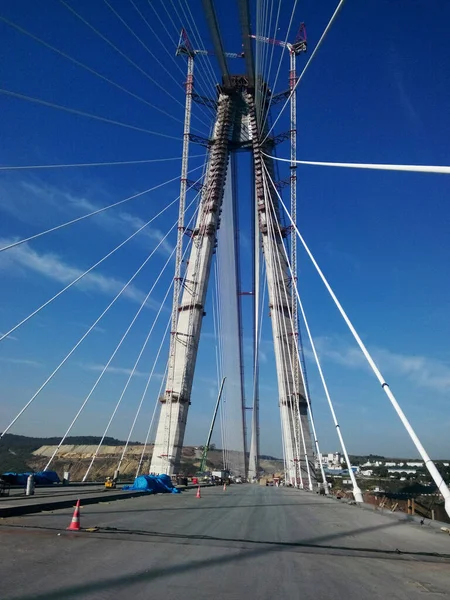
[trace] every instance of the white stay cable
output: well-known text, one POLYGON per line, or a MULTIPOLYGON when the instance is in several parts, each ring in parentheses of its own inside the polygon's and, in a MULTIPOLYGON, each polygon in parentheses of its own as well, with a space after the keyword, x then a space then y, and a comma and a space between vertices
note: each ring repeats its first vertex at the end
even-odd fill
MULTIPOLYGON (((309 328, 300 298, 297 285, 297 277, 293 272, 285 246, 282 243, 283 251, 290 274, 291 279, 305 324, 321 378, 331 411, 332 415, 338 434, 349 469, 350 477, 354 476, 343 439, 338 425, 329 393, 315 350, 315 346, 312 338, 310 334, 309 328)), ((322 478, 323 481, 325 494, 328 494, 328 489, 327 482, 321 458, 319 443, 308 390, 306 384, 306 374, 303 369, 303 365, 301 360, 298 339, 294 336, 294 342, 299 365, 305 390, 305 398, 307 403, 314 440, 322 478)), ((354 486, 354 494, 356 500, 356 493, 359 489, 355 479, 354 486)), ((267 169, 266 173, 271 182, 273 188, 278 192, 274 186, 273 182, 267 169)), ((279 236, 281 237, 280 223, 276 220, 279 236)), ((273 214, 275 215, 274 205, 269 194, 273 214)), ((292 316, 291 309, 292 308, 288 307, 289 315, 292 316)))
MULTIPOLYGON (((152 332, 156 324, 168 295, 174 282, 171 282, 162 301, 148 334, 143 344, 133 367, 129 375, 125 385, 113 410, 102 436, 84 476, 82 481, 85 481, 99 452, 113 420, 122 402, 123 398, 134 375, 141 358, 146 348, 152 332)), ((139 309, 116 348, 108 360, 103 369, 99 378, 95 383, 88 396, 82 406, 83 407, 96 387, 101 377, 104 375, 128 333, 134 324, 149 297, 153 291, 162 275, 174 256, 176 248, 174 248, 163 267, 147 295, 143 305, 139 309)), ((78 418, 81 408, 73 422, 78 418)), ((123 454, 119 462, 121 463, 123 459, 123 454)), ((60 442, 63 443, 64 439, 60 442)))
MULTIPOLYGON (((148 300, 172 258, 176 249, 175 247, 167 259, 158 276, 152 285, 144 300, 135 314, 123 335, 101 372, 76 414, 54 452, 47 464, 44 470, 47 470, 50 464, 56 455, 90 398, 100 382, 137 319, 144 308, 148 300)), ((162 309, 165 300, 170 289, 170 286, 166 296, 162 302, 153 322, 153 324, 142 348, 138 358, 131 372, 125 387, 116 406, 116 408, 89 467, 85 477, 90 469, 96 457, 105 437, 110 425, 136 369, 143 352, 145 348, 162 309)), ((161 240, 152 252, 149 257, 150 258, 166 240, 170 234, 176 227, 176 222, 161 240)), ((193 204, 198 194, 196 195, 189 206, 193 204)))
POLYGON ((262 143, 265 141, 272 131, 289 102, 292 95, 294 93, 308 68, 310 64, 314 58, 322 43, 328 33, 345 1, 346 0, 340 0, 329 22, 316 45, 313 51, 301 73, 291 91, 285 103, 281 109, 277 117, 274 121, 262 143))
MULTIPOLYGON (((146 393, 154 372, 171 321, 171 317, 164 333, 146 385, 140 401, 132 424, 121 456, 117 466, 117 471, 119 471, 123 460, 126 453, 131 436, 134 430, 135 425, 139 416, 146 393)), ((138 365, 149 340, 167 298, 173 286, 173 281, 172 281, 166 292, 152 326, 137 358, 129 378, 122 393, 121 398, 122 398, 132 377, 138 365)), ((182 255, 182 261, 184 260, 191 245, 192 241, 192 237, 191 237, 182 255)), ((198 206, 192 216, 186 228, 190 228, 195 218, 198 211, 198 206)), ((193 203, 199 195, 199 192, 194 199, 193 203)), ((186 208, 188 208, 193 204, 192 203, 186 208)), ((105 434, 106 436, 107 431, 106 429, 105 434)), ((163 268, 164 271, 166 265, 163 268)))
MULTIPOLYGON (((123 18, 111 5, 108 0, 104 0, 104 2, 113 13, 141 45, 147 52, 151 57, 166 73, 172 80, 176 86, 182 87, 178 80, 174 77, 170 71, 161 61, 149 48, 135 32, 130 26, 123 18)), ((142 14, 133 2, 134 1, 130 0, 136 10, 145 21, 145 19, 142 14)))
POLYGON ((257 113, 257 117, 259 118, 260 98, 260 86, 258 81, 261 75, 260 65, 261 55, 261 42, 260 38, 261 34, 261 22, 262 2, 258 2, 256 8, 256 27, 255 32, 256 36, 255 41, 255 74, 256 78, 255 91, 255 104, 257 113))
MULTIPOLYGON (((273 32, 272 38, 275 39, 277 34, 282 0, 279 0, 277 16, 275 26, 273 32)), ((274 55, 275 45, 271 43, 271 49, 269 65, 267 75, 267 80, 269 80, 272 69, 273 55, 274 55)), ((262 104, 263 108, 266 102, 268 88, 266 88, 264 92, 262 104)))
MULTIPOLYGON (((116 161, 100 162, 82 163, 60 164, 23 165, 7 166, 0 166, 0 171, 27 170, 46 169, 69 168, 91 167, 104 166, 113 166, 130 165, 145 164, 170 161, 181 161, 183 157, 178 157, 161 158, 151 159, 136 160, 124 161, 116 161)), ((199 154, 200 155, 192 155, 191 158, 196 158, 204 156, 199 154)))
MULTIPOLYGON (((107 0, 103 0, 104 2, 113 13, 134 37, 148 53, 151 57, 153 61, 160 65, 160 66, 165 72, 172 80, 175 84, 183 89, 183 85, 173 76, 171 72, 148 47, 142 40, 134 31, 122 17, 111 5, 107 0)), ((199 120, 208 128, 209 124, 196 115, 192 115, 199 120)), ((168 93, 166 87, 161 85, 155 81, 156 84, 167 93, 168 93)), ((175 96, 169 95, 175 99, 175 96)), ((178 100, 176 101, 182 105, 178 100)), ((142 13, 140 13, 140 14, 142 18, 142 13)))
MULTIPOLYGON (((283 298, 287 301, 288 295, 279 253, 275 247, 278 246, 275 232, 273 226, 273 219, 277 220, 274 208, 272 203, 272 209, 268 206, 267 197, 271 202, 270 193, 268 187, 267 178, 264 178, 266 193, 266 211, 269 216, 272 212, 272 217, 268 219, 268 229, 269 233, 272 237, 272 242, 277 260, 278 264, 276 268, 281 277, 277 277, 279 305, 283 306, 283 298), (280 280, 281 278, 284 292, 282 298, 280 280)), ((300 431, 299 431, 301 442, 302 443, 309 488, 312 492, 313 489, 310 470, 309 459, 306 446, 305 434, 298 404, 296 401, 296 415, 299 425, 300 431)), ((293 387, 290 397, 292 406, 292 396, 298 397, 299 393, 295 379, 294 372, 294 365, 291 348, 291 344, 286 344, 293 387)), ((280 318, 280 323, 283 327, 285 340, 288 336, 285 318, 284 320, 280 318)), ((292 316, 290 304, 288 302, 288 316, 291 323, 292 331, 295 331, 292 321, 292 316)), ((301 366, 299 353, 297 352, 299 367, 304 382, 304 376, 301 366)), ((308 398, 307 402, 309 407, 309 396, 305 385, 305 398, 308 398)), ((301 462, 298 466, 302 483, 301 462)), ((298 448, 298 456, 301 456, 300 448, 298 448)), ((293 424, 295 422, 295 417, 293 413, 293 424)), ((281 237, 281 241, 280 245, 284 246, 281 237)), ((295 336, 293 336, 295 345, 296 341, 295 336)), ((291 406, 293 412, 294 408, 291 406)))
MULTIPOLYGON (((306 444, 305 433, 303 427, 303 423, 301 418, 299 405, 296 402, 296 407, 297 417, 300 429, 299 432, 303 449, 305 463, 308 479, 309 490, 313 490, 307 449, 306 444)), ((297 397, 299 393, 294 376, 294 364, 290 344, 287 344, 287 350, 292 377, 292 382, 294 387, 293 394, 297 397)), ((269 218, 269 231, 271 230, 273 244, 278 246, 276 235, 273 228, 273 219, 278 220, 272 203, 272 211, 267 205, 266 199, 267 214, 272 213, 273 218, 269 218)), ((284 292, 283 296, 284 300, 288 298, 286 284, 283 274, 279 252, 275 251, 278 264, 278 272, 283 276, 281 277, 284 292)), ((293 332, 295 329, 292 320, 292 315, 290 305, 287 305, 288 315, 293 332)), ((288 337, 286 325, 286 321, 280 317, 280 322, 283 326, 285 340, 288 337)), ((278 279, 279 304, 283 305, 281 293, 280 276, 278 279)), ((304 374, 301 369, 300 357, 296 346, 298 360, 302 378, 304 381, 304 374)), ((271 201, 270 192, 267 188, 266 195, 271 201)), ((301 470, 301 463, 298 470, 302 479, 301 470)), ((300 448, 298 448, 298 456, 301 456, 300 448)), ((281 239, 281 232, 278 226, 280 238, 281 239)), ((284 250, 284 245, 281 240, 280 246, 281 244, 284 250)), ((267 180, 265 177, 265 185, 267 186, 267 180)), ((294 345, 296 342, 295 335, 294 337, 294 345)), ((307 397, 307 393, 305 390, 305 397, 307 397)))
MULTIPOLYGON (((161 244, 163 240, 161 240, 158 245, 150 254, 132 276, 125 284, 96 320, 92 324, 64 358, 53 371, 11 422, 3 431, 0 438, 4 436, 36 398, 62 367, 104 316, 137 276, 145 266, 161 244)), ((169 233, 176 227, 177 223, 175 223, 169 231, 169 233)))
POLYGON ((72 62, 74 64, 82 68, 120 90, 124 92, 150 107, 175 120, 182 123, 183 121, 166 111, 151 103, 112 80, 91 68, 87 65, 79 61, 31 33, 0 15, 0 20, 37 42, 72 62))
MULTIPOLYGON (((189 35, 194 43, 195 47, 195 50, 201 50, 205 51, 205 47, 198 29, 196 21, 189 6, 190 0, 185 0, 186 8, 188 10, 185 10, 181 0, 179 4, 183 14, 182 18, 177 10, 177 14, 181 24, 185 25, 185 29, 189 29, 189 35)), ((200 75, 202 79, 202 89, 204 90, 206 85, 206 96, 211 97, 211 94, 215 95, 216 85, 216 79, 209 54, 196 54, 197 58, 203 59, 199 64, 203 66, 203 70, 197 67, 197 79, 200 75), (211 87, 210 91, 208 88, 209 84, 211 87)))
MULTIPOLYGON (((158 41, 161 47, 166 53, 180 73, 184 78, 185 73, 171 51, 170 52, 168 48, 169 44, 163 41, 159 36, 157 32, 152 26, 147 18, 143 14, 133 0, 128 0, 132 5, 151 32, 153 37, 158 41)), ((156 16, 159 20, 163 28, 166 32, 170 40, 171 44, 176 48, 178 42, 170 33, 159 15, 158 11, 150 3, 150 6, 153 10, 156 16)))
MULTIPOLYGON (((218 392, 220 388, 221 376, 220 360, 219 351, 219 342, 218 319, 216 304, 215 290, 215 286, 213 286, 212 309, 213 325, 215 348, 216 370, 217 382, 218 392)), ((221 402, 220 411, 220 426, 221 442, 222 456, 223 468, 226 469, 225 439, 224 434, 223 411, 222 404, 221 402)))
MULTIPOLYGON (((138 477, 144 458, 145 453, 155 417, 159 404, 159 399, 161 396, 164 385, 166 381, 169 365, 169 360, 167 360, 165 370, 161 382, 158 394, 155 403, 145 440, 143 449, 137 469, 136 473, 136 477, 138 477)), ((169 319, 169 324, 171 323, 171 319, 169 319)))
MULTIPOLYGON (((215 270, 215 293, 216 307, 218 342, 219 356, 220 378, 224 377, 224 359, 223 336, 222 312, 220 287, 219 266, 219 258, 220 248, 218 247, 216 251, 215 270)), ((228 427, 228 404, 226 400, 226 391, 221 404, 221 421, 223 429, 223 445, 225 460, 225 468, 229 468, 230 463, 228 427)))
MULTIPOLYGON (((41 232, 17 241, 0 248, 0 252, 4 251, 19 245, 33 240, 78 222, 101 213, 136 198, 162 187, 179 179, 179 175, 148 189, 128 197, 124 199, 91 212, 41 232)), ((189 171, 190 173, 204 167, 201 165, 189 171)))
POLYGON ((128 62, 138 70, 148 79, 152 82, 179 105, 182 106, 184 105, 162 85, 148 73, 132 60, 115 45, 105 36, 99 31, 95 28, 85 19, 78 13, 68 4, 63 0, 59 0, 61 4, 62 4, 80 20, 102 39, 117 52, 128 62))
MULTIPOLYGON (((285 344, 281 343, 280 346, 281 354, 277 365, 278 383, 279 388, 281 379, 281 389, 279 390, 281 407, 283 406, 283 399, 285 403, 285 410, 281 409, 280 414, 282 420, 285 421, 285 434, 286 458, 290 475, 290 482, 292 483, 291 475, 294 471, 294 485, 303 489, 303 477, 300 469, 299 474, 300 483, 297 480, 297 470, 296 457, 301 456, 300 447, 299 433, 295 425, 296 420, 292 403, 293 392, 290 386, 290 381, 287 377, 288 368, 285 348, 285 344), (293 435, 295 446, 295 452, 293 452, 292 443, 292 435, 293 435), (290 413, 290 422, 286 417, 285 412, 290 413)), ((283 336, 280 310, 276 310, 277 305, 281 306, 278 269, 275 263, 275 256, 276 250, 274 249, 273 238, 271 230, 270 217, 267 200, 267 183, 264 177, 264 199, 266 208, 267 220, 267 227, 268 231, 267 236, 269 252, 266 258, 270 260, 270 273, 272 274, 274 290, 273 307, 272 319, 276 321, 274 332, 281 340, 283 336)))
POLYGON ((295 230, 298 237, 325 286, 358 345, 387 396, 423 460, 438 489, 444 498, 446 512, 450 517, 450 491, 436 467, 426 451, 397 401, 372 357, 357 332, 336 296, 328 281, 320 268, 308 246, 300 233, 297 227, 290 217, 290 214, 280 196, 279 198, 280 202, 290 221, 295 230))
MULTIPOLYGON (((171 322, 171 318, 169 317, 164 333, 150 372, 136 412, 135 416, 128 435, 126 442, 116 469, 118 473, 123 461, 135 426, 148 390, 148 388, 153 377, 156 366, 170 327, 171 322)), ((168 294, 173 287, 173 281, 168 290, 168 294)), ((153 423, 154 411, 150 425, 150 430, 153 423)), ((159 395, 155 400, 159 402, 159 395)), ((85 478, 87 476, 86 472, 85 478)))
MULTIPOLYGON (((206 49, 199 31, 196 20, 192 14, 189 5, 189 0, 184 0, 189 14, 189 18, 180 0, 180 7, 183 12, 183 17, 181 18, 177 10, 177 14, 181 24, 186 22, 190 25, 192 38, 197 47, 196 49, 206 51, 206 49)), ((206 55, 201 55, 205 62, 204 63, 205 76, 212 85, 212 90, 216 90, 216 82, 217 80, 209 53, 204 54, 206 55)), ((172 0, 171 1, 172 5, 176 9, 172 0)), ((163 5, 165 5, 166 1, 163 1, 163 5)))
POLYGON ((137 126, 101 116, 65 106, 34 97, 23 94, 2 88, 0 88, 0 93, 4 95, 16 98, 37 104, 63 111, 80 116, 86 117, 92 119, 137 131, 170 139, 180 140, 180 137, 158 132, 137 126))
MULTIPOLYGON (((297 4, 297 0, 295 0, 291 14, 287 32, 286 37, 284 43, 282 47, 282 51, 279 62, 274 82, 272 89, 275 90, 279 75, 284 54, 287 46, 293 19, 297 4)), ((267 121, 268 116, 273 97, 271 98, 268 109, 266 113, 261 132, 264 131, 264 127, 267 121)), ((262 143, 267 139, 279 117, 274 121, 274 123, 267 133, 262 143)), ((288 101, 287 100, 280 113, 284 110, 284 109, 288 101)))
MULTIPOLYGON (((113 359, 122 345, 127 336, 146 304, 149 298, 170 260, 174 252, 173 250, 166 263, 153 284, 134 316, 123 335, 94 384, 76 414, 59 443, 57 447, 53 453, 44 470, 47 470, 49 466, 67 437, 78 418, 103 377, 113 359)), ((161 240, 149 256, 149 259, 168 237, 173 229, 175 229, 176 225, 174 225, 161 240)), ((159 316, 159 310, 157 314, 159 316)))
MULTIPOLYGON (((296 160, 295 163, 303 165, 335 167, 359 169, 394 171, 429 173, 444 174, 450 174, 450 166, 409 165, 388 164, 358 163, 323 162, 296 160)), ((272 156, 274 160, 285 162, 293 162, 289 159, 285 159, 272 156)))
MULTIPOLYGON (((158 41, 161 47, 167 54, 178 70, 181 74, 183 78, 186 76, 178 61, 176 59, 172 52, 168 51, 168 43, 163 41, 158 35, 154 28, 151 25, 148 20, 141 11, 135 3, 134 0, 128 0, 133 6, 140 16, 143 21, 150 30, 152 34, 152 37, 158 41)), ((209 119, 208 113, 201 107, 200 107, 205 116, 209 119)), ((199 75, 201 74, 197 73, 196 78, 198 81, 199 75)), ((156 15, 160 19, 159 15, 157 11, 155 11, 156 15)), ((177 42, 174 43, 175 47, 177 46, 177 42)), ((170 39, 170 34, 168 34, 170 39)))
POLYGON ((9 336, 13 332, 50 304, 56 299, 82 279, 117 251, 149 225, 152 222, 174 204, 178 201, 178 197, 163 209, 117 246, 102 258, 73 280, 67 285, 36 309, 5 333, 0 335, 0 342, 9 336))

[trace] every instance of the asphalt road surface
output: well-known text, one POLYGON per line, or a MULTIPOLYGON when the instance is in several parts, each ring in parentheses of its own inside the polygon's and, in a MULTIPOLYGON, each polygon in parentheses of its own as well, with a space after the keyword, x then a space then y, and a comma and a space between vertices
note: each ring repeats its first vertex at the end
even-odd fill
POLYGON ((220 488, 204 488, 201 499, 195 498, 195 489, 180 494, 151 496, 88 506, 80 511, 82 528, 99 527, 97 531, 73 533, 65 531, 73 513, 70 509, 0 520, 0 600, 107 600, 111 599, 262 600, 292 598, 338 600, 368 599, 417 600, 450 597, 450 536, 436 529, 426 528, 294 489, 261 487, 252 485, 235 485, 224 491, 220 488))

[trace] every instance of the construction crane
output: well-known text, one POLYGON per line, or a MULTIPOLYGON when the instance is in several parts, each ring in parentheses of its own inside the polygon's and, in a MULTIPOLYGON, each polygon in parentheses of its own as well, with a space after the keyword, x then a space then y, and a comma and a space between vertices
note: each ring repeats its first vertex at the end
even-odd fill
MULTIPOLYGON (((195 49, 193 48, 186 31, 184 28, 181 31, 179 41, 177 48, 176 55, 185 54, 189 56, 203 55, 207 55, 216 56, 216 52, 210 50, 202 49, 195 49)), ((244 53, 243 51, 239 53, 223 52, 223 56, 230 58, 244 58, 244 53)))
POLYGON ((222 380, 217 399, 210 428, 209 431, 206 443, 203 450, 199 472, 204 473, 205 471, 207 455, 209 448, 214 427, 221 398, 224 384, 226 378, 224 377, 222 380))
POLYGON ((286 47, 289 51, 291 53, 298 55, 303 52, 306 52, 307 48, 307 40, 305 24, 301 23, 294 42, 290 43, 286 41, 282 41, 272 38, 265 37, 252 34, 249 37, 261 42, 279 46, 286 47))

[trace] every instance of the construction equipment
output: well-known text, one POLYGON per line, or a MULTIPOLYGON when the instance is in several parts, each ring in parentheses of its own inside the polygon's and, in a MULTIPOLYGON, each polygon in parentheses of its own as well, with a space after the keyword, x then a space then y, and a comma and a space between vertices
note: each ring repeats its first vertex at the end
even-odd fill
POLYGON ((104 485, 105 489, 115 489, 116 487, 116 482, 114 478, 109 476, 105 478, 105 483, 104 485))
POLYGON ((203 450, 202 455, 200 467, 199 471, 204 474, 206 467, 207 452, 208 453, 212 435, 221 398, 224 384, 226 377, 223 377, 220 387, 215 407, 211 424, 208 434, 207 440, 203 450))

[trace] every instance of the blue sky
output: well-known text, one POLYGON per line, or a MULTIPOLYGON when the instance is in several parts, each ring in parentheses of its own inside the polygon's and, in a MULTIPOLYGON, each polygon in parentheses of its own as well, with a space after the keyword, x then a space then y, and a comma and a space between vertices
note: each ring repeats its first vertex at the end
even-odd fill
MULTIPOLYGON (((177 28, 188 21, 196 36, 185 2, 176 2, 178 13, 170 11, 173 24, 159 0, 152 3, 167 28, 167 32, 148 2, 133 0, 155 31, 151 31, 130 2, 109 2, 148 48, 144 48, 104 2, 67 2, 129 58, 129 62, 57 0, 4 0, 0 15, 143 99, 138 100, 0 21, 3 60, 0 65, 0 88, 138 127, 141 131, 91 119, 1 94, 0 164, 9 166, 150 159, 178 159, 138 165, 44 170, 0 171, 0 236, 4 242, 28 236, 177 177, 180 167, 183 108, 184 59, 172 60, 177 28)), ((372 172, 299 167, 298 220, 300 229, 424 443, 433 456, 449 456, 450 337, 448 259, 450 248, 449 178, 438 175, 372 172)), ((445 2, 371 0, 363 4, 348 0, 298 89, 298 156, 305 160, 449 165, 450 87, 448 34, 450 6, 445 2)), ((0 344, 0 428, 7 425, 174 224, 177 212, 175 205, 85 279, 0 344)), ((1 254, 0 331, 8 330, 178 196, 178 180, 102 214, 1 254)), ((416 455, 373 375, 369 373, 345 327, 303 252, 299 256, 299 284, 350 452, 416 455)), ((63 433, 166 262, 176 236, 174 230, 139 274, 125 298, 120 299, 12 430, 16 433, 42 435, 63 433)), ((171 261, 87 407, 73 433, 101 434, 171 281, 173 266, 171 261)), ((186 439, 186 443, 201 443, 206 435, 215 394, 212 311, 209 297, 186 439)), ((281 451, 276 386, 267 313, 262 344, 261 413, 262 451, 279 455, 281 451)), ((169 316, 169 309, 163 310, 110 434, 126 438, 169 316)), ((311 51, 335 9, 335 2, 298 2, 291 38, 301 20, 306 22, 311 51)), ((337 442, 313 363, 308 359, 314 413, 323 451, 337 449, 337 442)), ((218 11, 227 51, 241 50, 236 9, 219 1, 218 11)), ((240 159, 241 247, 249 243, 247 156, 240 159)), ((134 438, 143 440, 161 379, 154 378, 134 438)), ((197 60, 198 92, 213 94, 211 74, 204 59, 197 60)), ((192 125, 198 135, 207 135, 211 116, 195 105, 192 125)), ((211 47, 198 0, 188 3, 205 46, 211 47)), ((293 2, 283 2, 277 37, 284 40, 293 2)), ((191 145, 190 169, 200 168, 205 158, 200 146, 191 145)), ((288 56, 284 57, 276 90, 287 88, 288 56)), ((282 52, 276 47, 271 77, 272 84, 282 52)), ((165 347, 155 371, 161 377, 167 352, 165 347)), ((249 264, 242 267, 243 289, 249 284, 249 264)), ((289 128, 286 114, 278 122, 278 133, 289 128)), ((278 156, 288 157, 289 149, 285 143, 277 148, 278 156)))

